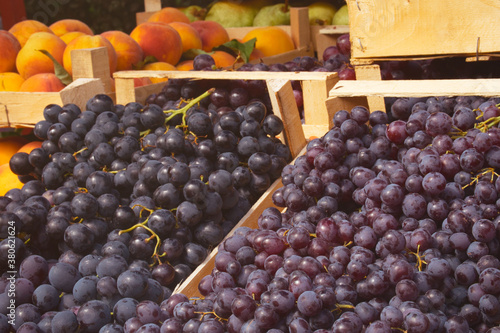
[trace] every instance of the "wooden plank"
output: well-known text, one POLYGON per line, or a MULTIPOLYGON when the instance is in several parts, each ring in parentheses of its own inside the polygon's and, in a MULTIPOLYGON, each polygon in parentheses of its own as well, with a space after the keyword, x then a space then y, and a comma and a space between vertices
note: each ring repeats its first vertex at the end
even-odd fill
POLYGON ((71 50, 71 55, 72 63, 78 65, 73 67, 73 79, 76 80, 82 78, 96 78, 101 80, 103 85, 103 92, 111 92, 112 90, 111 76, 109 64, 107 48, 105 47, 99 47, 95 48, 71 50))
POLYGON ((154 93, 159 93, 162 89, 167 83, 168 82, 161 82, 153 84, 152 84, 135 88, 135 101, 144 105, 147 98, 147 97, 154 93))
POLYGON ((1 119, 1 126, 5 126, 9 127, 17 125, 25 125, 28 127, 33 127, 38 121, 43 119, 43 110, 46 105, 51 104, 55 104, 62 105, 62 101, 59 93, 55 92, 33 92, 29 93, 21 92, 0 92, 0 108, 5 109, 5 118, 1 119))
POLYGON ((419 55, 472 55, 499 52, 500 48, 498 41, 500 37, 500 2, 492 0, 473 0, 469 1, 447 0, 436 1, 432 0, 406 1, 392 0, 347 0, 349 12, 350 30, 352 45, 352 58, 359 59, 389 57, 401 57, 419 55))
POLYGON ((286 143, 290 149, 293 157, 297 156, 306 143, 302 127, 299 111, 296 104, 290 80, 282 79, 272 79, 266 81, 271 101, 273 108, 274 114, 281 118, 284 124, 284 135, 286 143))
POLYGON ((311 37, 309 20, 308 9, 307 7, 290 7, 290 16, 291 36, 294 42, 296 48, 309 47, 311 44, 311 37))
MULTIPOLYGON (((272 207, 279 208, 274 205, 272 199, 273 193, 279 188, 283 186, 280 177, 268 189, 256 202, 251 208, 224 239, 231 237, 236 229, 240 227, 244 227, 257 228, 257 222, 258 218, 266 208, 272 207)), ((203 277, 210 274, 215 265, 215 258, 218 252, 218 248, 215 248, 207 257, 191 274, 188 279, 181 283, 176 289, 177 292, 182 293, 189 297, 201 296, 197 286, 203 277)))
POLYGON ((500 96, 500 79, 465 79, 461 80, 399 80, 377 81, 361 81, 355 80, 351 81, 343 80, 339 81, 329 93, 329 97, 359 97, 372 96, 395 97, 416 97, 439 96, 483 96, 487 97, 496 96, 500 96))
POLYGON ((174 78, 213 79, 232 80, 237 79, 256 80, 277 79, 300 80, 325 80, 328 76, 336 75, 335 73, 319 72, 277 72, 255 71, 166 71, 143 70, 139 71, 123 71, 115 72, 113 76, 117 82, 120 79, 128 79, 149 77, 150 78, 174 78))
POLYGON ((115 85, 116 103, 125 105, 131 102, 136 102, 136 98, 134 82, 134 78, 124 78, 115 80, 115 85))
MULTIPOLYGON (((350 111, 353 107, 358 106, 364 106, 368 108, 368 102, 366 97, 340 97, 334 96, 336 97, 331 97, 326 100, 325 103, 327 109, 330 116, 332 120, 336 112, 343 110, 350 111)), ((374 109, 369 111, 375 111, 374 109)))
POLYGON ((145 22, 156 12, 161 10, 162 8, 161 4, 161 0, 144 0, 145 10, 144 12, 140 12, 136 13, 136 25, 138 25, 145 22))
POLYGON ((279 63, 284 63, 292 60, 297 57, 310 56, 314 56, 314 51, 311 45, 308 47, 304 47, 283 53, 272 56, 256 59, 249 62, 254 63, 258 63, 262 62, 268 65, 279 63))
POLYGON ((147 22, 150 17, 155 13, 153 12, 139 12, 137 13, 136 14, 136 25, 147 22))
POLYGON ((87 101, 96 95, 104 93, 104 85, 102 79, 90 78, 82 78, 74 81, 69 85, 63 89, 60 93, 61 100, 63 104, 68 104, 70 103, 78 105, 83 112, 86 106, 87 101))
POLYGON ((333 119, 329 117, 324 101, 328 98, 328 93, 338 81, 337 75, 333 75, 321 81, 317 80, 306 80, 302 81, 302 86, 304 106, 304 120, 307 125, 318 125, 333 126, 333 119))
POLYGON ((103 87, 102 82, 98 79, 78 79, 59 92, 0 92, 0 126, 15 127, 19 126, 28 127, 33 127, 38 121, 43 120, 43 109, 49 104, 55 104, 62 105, 70 103, 77 104, 80 108, 84 108, 88 100, 95 95, 99 93, 103 93, 103 87))
POLYGON ((161 10, 162 8, 161 0, 144 0, 145 10, 145 12, 156 12, 161 10))
POLYGON ((312 138, 317 138, 321 137, 329 131, 331 127, 327 125, 313 125, 303 124, 302 127, 304 134, 305 137, 308 141, 312 138))
MULTIPOLYGON (((356 80, 371 80, 380 81, 382 80, 381 73, 379 65, 368 65, 364 66, 356 66, 354 67, 356 75, 356 80)), ((379 96, 367 96, 368 104, 370 110, 380 110, 385 112, 385 105, 384 98, 379 96)))

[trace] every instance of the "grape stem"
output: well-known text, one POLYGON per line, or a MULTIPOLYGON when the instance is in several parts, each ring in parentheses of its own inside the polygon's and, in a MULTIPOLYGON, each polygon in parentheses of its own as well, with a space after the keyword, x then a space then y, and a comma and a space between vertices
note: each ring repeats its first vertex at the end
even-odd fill
MULTIPOLYGON (((162 263, 160 258, 166 256, 166 251, 161 254, 158 253, 158 250, 161 243, 161 240, 157 233, 147 226, 146 225, 148 221, 149 216, 142 222, 138 223, 127 229, 119 231, 119 235, 130 232, 139 227, 141 227, 151 233, 150 237, 144 240, 147 244, 150 240, 156 239, 156 243, 154 249, 153 255, 151 257, 155 259, 150 266, 153 266, 157 261, 161 265, 162 263)), ((137 204, 132 206, 132 210, 136 207, 142 207, 139 213, 139 217, 142 218, 142 213, 147 210, 150 214, 155 211, 139 204, 137 204)))
POLYGON ((485 169, 481 169, 476 176, 472 177, 472 181, 470 183, 463 186, 462 189, 464 189, 478 182, 480 177, 487 175, 489 173, 491 173, 491 178, 490 182, 493 182, 495 176, 499 176, 500 175, 496 173, 494 168, 483 168, 485 169))
POLYGON ((174 110, 176 109, 167 110, 163 112, 170 115, 165 119, 165 124, 167 124, 171 119, 180 114, 182 114, 182 126, 186 126, 185 118, 186 116, 186 112, 192 107, 198 103, 203 99, 208 96, 212 94, 215 89, 216 88, 211 88, 204 93, 197 97, 191 100, 190 102, 180 109, 174 110))
POLYGON ((418 244, 417 247, 417 251, 415 252, 408 250, 408 253, 411 254, 415 255, 417 262, 416 266, 420 272, 422 270, 424 263, 426 266, 427 262, 423 259, 425 259, 425 255, 420 255, 420 244, 418 244))

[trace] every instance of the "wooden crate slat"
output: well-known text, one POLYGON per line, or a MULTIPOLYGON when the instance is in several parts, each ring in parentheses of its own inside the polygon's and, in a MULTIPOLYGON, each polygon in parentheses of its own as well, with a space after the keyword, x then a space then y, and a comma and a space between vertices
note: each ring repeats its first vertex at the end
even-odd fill
POLYGON ((115 72, 113 76, 117 82, 120 79, 142 78, 146 77, 153 78, 171 78, 176 79, 180 78, 203 79, 240 80, 242 79, 247 80, 285 79, 294 80, 323 80, 330 77, 334 77, 338 74, 331 72, 279 72, 257 71, 164 71, 143 70, 139 71, 123 71, 115 72))
POLYGON ((103 93, 103 87, 102 82, 98 79, 78 79, 59 92, 0 92, 0 125, 9 127, 14 126, 33 127, 38 121, 43 120, 43 109, 49 104, 56 104, 61 105, 69 103, 77 104, 80 108, 84 108, 88 99, 99 93, 103 93))
POLYGON ((108 52, 106 47, 99 47, 95 48, 71 50, 71 55, 72 63, 76 65, 73 68, 73 80, 76 80, 80 78, 97 78, 102 81, 104 88, 103 92, 110 92, 112 89, 111 76, 108 57, 108 52))
POLYGON ((461 80, 401 80, 379 81, 354 81, 340 80, 329 93, 329 97, 361 97, 372 96, 395 97, 415 97, 438 96, 500 96, 500 79, 465 79, 461 80))
MULTIPOLYGON (((273 183, 270 187, 256 202, 246 214, 236 225, 228 235, 224 239, 229 238, 234 232, 238 228, 243 226, 253 228, 257 228, 257 222, 258 218, 266 208, 273 207, 277 208, 272 201, 272 195, 277 189, 283 186, 280 178, 273 183)), ((215 248, 207 257, 202 264, 197 267, 186 280, 181 283, 175 290, 178 293, 182 293, 190 297, 201 296, 197 286, 203 277, 210 274, 215 265, 215 258, 218 252, 218 248, 215 248)))
POLYGON ((296 157, 305 145, 306 141, 303 131, 299 111, 296 104, 290 80, 280 79, 266 80, 266 82, 274 113, 276 115, 282 119, 284 126, 284 130, 285 140, 291 152, 293 157, 296 157))
POLYGON ((492 0, 473 0, 469 1, 447 0, 436 1, 432 0, 403 1, 395 0, 348 0, 352 55, 353 59, 379 58, 394 57, 441 55, 470 55, 500 52, 500 26, 500 2, 492 0))

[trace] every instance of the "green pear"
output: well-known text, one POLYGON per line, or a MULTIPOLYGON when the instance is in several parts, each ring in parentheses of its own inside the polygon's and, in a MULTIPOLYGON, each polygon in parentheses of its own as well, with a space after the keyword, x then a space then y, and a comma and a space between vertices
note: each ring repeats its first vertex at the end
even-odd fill
POLYGON ((309 12, 309 20, 311 25, 330 25, 334 16, 336 12, 336 8, 332 5, 326 2, 315 2, 308 6, 309 12))
POLYGON ((265 26, 286 25, 290 25, 290 13, 289 8, 287 4, 275 4, 277 5, 267 6, 263 7, 256 15, 253 22, 253 26, 265 26))
POLYGON ((200 20, 204 20, 206 15, 207 11, 206 9, 196 5, 192 5, 190 6, 178 9, 180 10, 189 18, 190 22, 192 22, 200 20))
POLYGON ((234 3, 229 1, 218 1, 211 6, 204 20, 208 20, 217 22, 226 28, 231 27, 239 27, 252 26, 253 20, 256 14, 257 14, 257 10, 245 4, 234 3))
POLYGON ((345 5, 341 7, 335 14, 332 21, 332 25, 349 25, 349 18, 347 5, 345 5))

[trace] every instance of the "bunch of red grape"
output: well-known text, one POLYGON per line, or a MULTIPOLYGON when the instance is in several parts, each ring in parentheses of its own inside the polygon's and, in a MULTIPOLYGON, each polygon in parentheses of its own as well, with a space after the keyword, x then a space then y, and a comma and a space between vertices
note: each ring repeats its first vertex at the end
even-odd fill
MULTIPOLYGON (((498 99, 460 98, 399 99, 394 102, 391 116, 399 119, 389 123, 387 114, 377 111, 370 114, 366 108, 356 107, 349 111, 338 111, 334 118, 335 127, 321 138, 310 141, 307 152, 282 170, 283 187, 273 193, 273 203, 286 211, 268 207, 259 218, 258 229, 239 228, 219 246, 213 271, 200 281, 198 288, 203 297, 190 299, 183 294, 174 294, 159 306, 163 318, 146 324, 156 325, 164 332, 317 332, 494 332, 498 331, 500 286, 499 196, 500 180, 497 172, 500 166, 500 112, 498 99)), ((137 321, 137 316, 133 316, 125 323, 137 321)))

